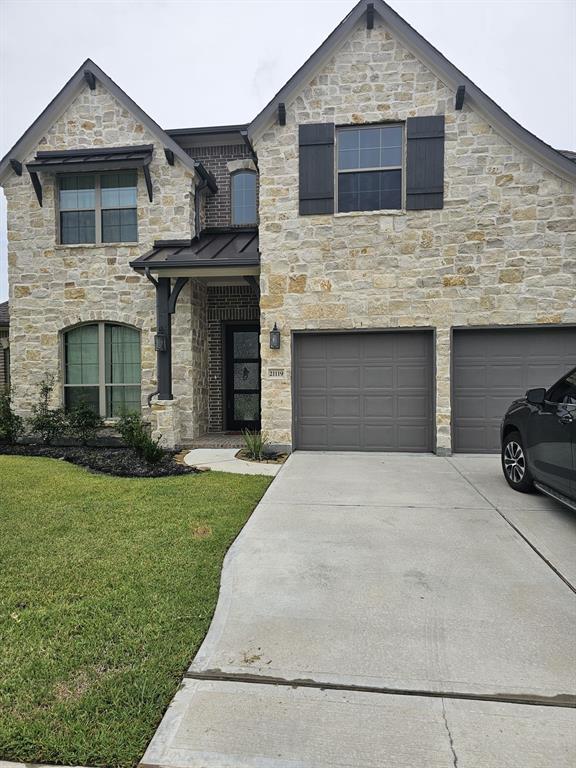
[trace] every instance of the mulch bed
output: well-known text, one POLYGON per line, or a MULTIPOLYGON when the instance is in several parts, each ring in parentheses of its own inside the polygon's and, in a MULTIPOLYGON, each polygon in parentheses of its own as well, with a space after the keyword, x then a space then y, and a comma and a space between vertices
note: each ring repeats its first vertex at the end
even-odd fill
POLYGON ((257 463, 274 464, 284 464, 288 457, 288 454, 284 453, 270 454, 266 454, 264 459, 259 460, 253 459, 246 449, 240 449, 236 455, 236 458, 257 463))
POLYGON ((38 456, 63 460, 78 465, 95 472, 124 477, 161 477, 190 474, 195 474, 197 470, 176 461, 174 452, 166 451, 164 456, 158 463, 150 464, 136 455, 132 450, 122 447, 95 447, 49 446, 30 444, 5 445, 0 443, 0 455, 38 456))

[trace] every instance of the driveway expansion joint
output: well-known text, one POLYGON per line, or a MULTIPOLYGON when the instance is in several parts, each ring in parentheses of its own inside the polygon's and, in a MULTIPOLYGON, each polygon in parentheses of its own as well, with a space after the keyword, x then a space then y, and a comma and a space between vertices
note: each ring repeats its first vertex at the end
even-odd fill
POLYGON ((310 688, 322 691, 326 690, 375 694, 476 701, 517 704, 531 706, 543 706, 570 709, 576 709, 576 695, 568 694, 558 694, 554 696, 546 696, 498 693, 492 694, 484 694, 464 693, 448 691, 437 691, 421 689, 409 689, 362 685, 333 683, 317 681, 309 678, 299 678, 289 679, 275 676, 243 673, 227 673, 221 670, 214 669, 196 672, 188 672, 184 675, 185 679, 219 682, 227 682, 265 685, 295 688, 310 688))
POLYGON ((558 577, 572 592, 576 594, 576 586, 571 583, 558 569, 530 540, 491 500, 473 483, 473 481, 462 472, 457 465, 449 461, 456 471, 492 508, 520 537, 535 553, 558 577))

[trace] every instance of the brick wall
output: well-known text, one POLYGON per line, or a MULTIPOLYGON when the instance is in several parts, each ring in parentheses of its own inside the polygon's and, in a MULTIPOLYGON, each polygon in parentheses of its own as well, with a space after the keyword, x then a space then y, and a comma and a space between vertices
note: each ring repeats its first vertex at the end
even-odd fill
POLYGON ((208 366, 209 376, 209 432, 223 431, 224 427, 224 380, 223 357, 223 326, 226 321, 259 321, 259 308, 258 297, 255 287, 248 285, 238 285, 236 286, 226 286, 208 287, 208 348, 209 362, 208 366))
POLYGON ((213 196, 207 195, 206 200, 206 212, 205 227, 226 227, 231 226, 231 199, 230 176, 227 166, 228 162, 241 159, 250 159, 251 155, 245 144, 239 145, 210 146, 187 148, 186 152, 204 165, 204 167, 212 173, 216 179, 219 191, 213 196))

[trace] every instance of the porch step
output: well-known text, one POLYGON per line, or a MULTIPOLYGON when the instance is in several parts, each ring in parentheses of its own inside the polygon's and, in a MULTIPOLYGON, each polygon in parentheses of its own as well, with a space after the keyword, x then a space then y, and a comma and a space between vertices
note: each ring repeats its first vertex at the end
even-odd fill
POLYGON ((219 432, 221 433, 208 433, 192 441, 188 447, 191 449, 202 448, 240 448, 244 447, 244 441, 241 434, 235 433, 219 432))

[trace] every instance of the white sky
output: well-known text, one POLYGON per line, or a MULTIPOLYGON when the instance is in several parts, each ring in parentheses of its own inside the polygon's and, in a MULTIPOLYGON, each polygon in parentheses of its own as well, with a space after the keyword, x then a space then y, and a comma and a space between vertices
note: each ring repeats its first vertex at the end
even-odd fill
MULTIPOLYGON (((6 153, 85 59, 91 58, 164 128, 248 122, 327 36, 355 4, 354 0, 67 0, 0 0, 0 157, 6 153)), ((512 116, 545 141, 558 148, 576 150, 576 0, 391 0, 390 5, 512 116)), ((0 301, 7 297, 5 200, 0 198, 0 301)))

